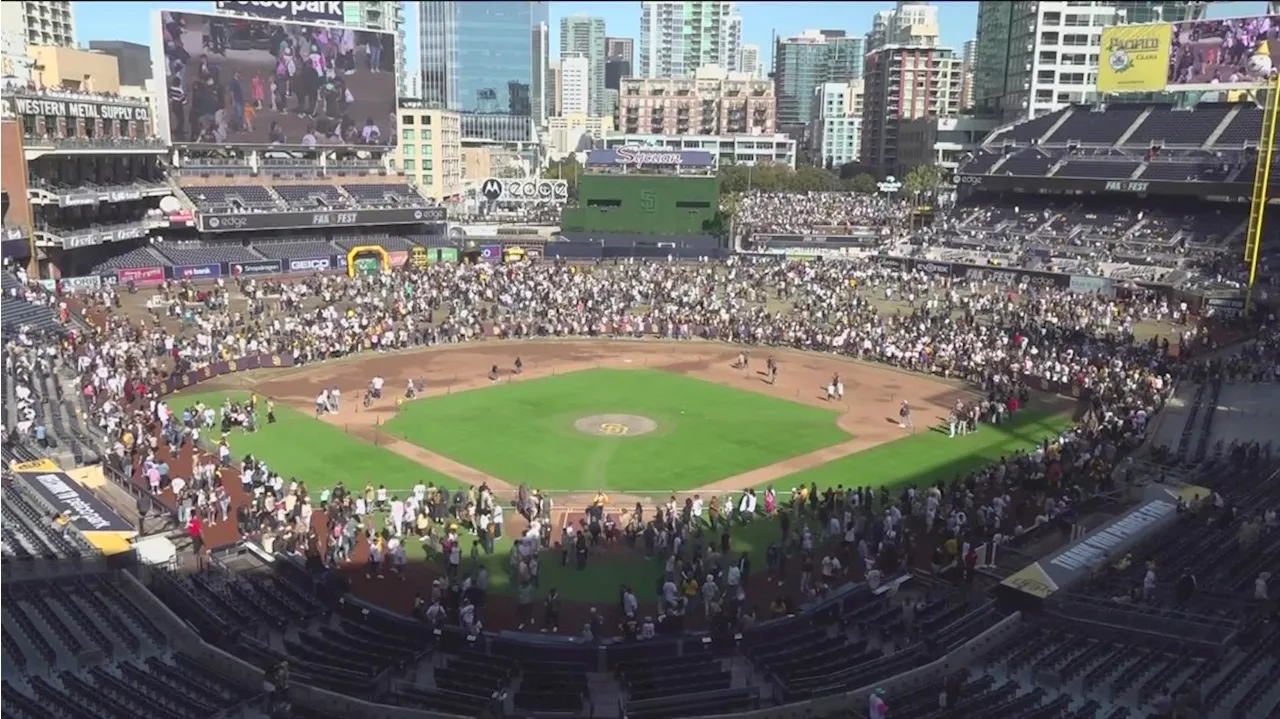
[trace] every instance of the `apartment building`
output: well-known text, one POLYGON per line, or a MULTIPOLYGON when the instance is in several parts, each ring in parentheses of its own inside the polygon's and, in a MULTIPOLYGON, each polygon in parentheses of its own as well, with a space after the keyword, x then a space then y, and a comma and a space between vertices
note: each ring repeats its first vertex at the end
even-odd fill
POLYGON ((664 78, 660 79, 630 78, 622 80, 619 99, 618 127, 622 132, 664 135, 734 135, 738 134, 771 135, 776 131, 776 107, 773 82, 754 78, 742 73, 726 72, 718 68, 702 68, 691 78, 664 78))
POLYGON ((890 44, 882 46, 867 55, 860 161, 890 173, 896 172, 897 162, 898 127, 906 121, 927 118, 957 116, 961 105, 961 59, 951 47, 907 46, 890 44))
POLYGON ((427 196, 438 200, 461 194, 463 180, 461 115, 456 112, 438 109, 429 109, 422 100, 403 98, 398 109, 400 137, 392 155, 395 169, 403 172, 407 181, 416 186, 427 196))
POLYGON ((813 102, 814 132, 810 133, 809 144, 811 154, 821 166, 835 168, 857 160, 861 149, 861 133, 863 102, 863 80, 857 80, 846 83, 825 83, 814 90, 813 102))
POLYGON ((864 72, 865 39, 861 37, 848 37, 842 30, 806 30, 798 36, 777 39, 774 58, 774 80, 777 87, 779 128, 796 137, 802 136, 812 120, 811 108, 814 91, 823 84, 847 82, 861 78, 864 72))
POLYGON ((647 78, 692 77, 699 67, 713 65, 737 72, 742 39, 742 19, 734 2, 687 1, 683 2, 659 2, 643 1, 641 5, 641 31, 638 75, 647 78))
POLYGON ((574 15, 561 18, 560 55, 562 59, 570 57, 585 58, 587 62, 587 92, 588 114, 595 116, 600 116, 606 113, 606 41, 605 22, 602 18, 579 15, 574 15))
POLYGON ((5 5, 21 6, 21 27, 24 32, 26 45, 52 47, 76 47, 74 23, 74 5, 68 0, 31 0, 18 2, 6 2, 5 5))
POLYGON ((592 114, 590 101, 591 75, 590 61, 586 57, 563 57, 560 62, 560 114, 592 114))
POLYGON ((1189 2, 1092 2, 1071 1, 1049 2, 983 2, 979 3, 977 39, 974 54, 973 106, 998 116, 1007 123, 1051 113, 1070 104, 1095 101, 1103 29, 1115 25, 1194 20, 1203 17, 1207 3, 1189 2))

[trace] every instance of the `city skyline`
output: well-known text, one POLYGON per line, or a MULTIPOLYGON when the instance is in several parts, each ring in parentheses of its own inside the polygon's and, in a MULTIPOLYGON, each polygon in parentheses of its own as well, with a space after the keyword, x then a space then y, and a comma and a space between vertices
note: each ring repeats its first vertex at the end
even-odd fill
MULTIPOLYGON (((841 29, 852 35, 869 32, 875 13, 895 8, 897 2, 830 3, 778 2, 738 2, 738 9, 743 18, 742 43, 760 46, 762 56, 760 60, 767 70, 772 66, 773 38, 797 35, 808 29, 841 29)), ((151 16, 154 11, 168 9, 192 12, 213 12, 214 2, 183 2, 173 0, 120 3, 75 2, 74 25, 77 45, 87 47, 90 41, 126 41, 149 45, 152 38, 151 16)), ((604 19, 609 36, 630 38, 638 42, 640 34, 641 2, 594 3, 593 2, 550 2, 550 48, 559 48, 560 20, 571 15, 589 15, 604 19)), ((964 42, 976 37, 978 1, 973 0, 937 3, 942 45, 961 49, 964 42)), ((411 70, 420 68, 419 38, 420 8, 416 3, 406 3, 406 67, 411 70)), ((1209 6, 1208 15, 1215 18, 1261 14, 1265 12, 1266 2, 1217 2, 1209 6)))

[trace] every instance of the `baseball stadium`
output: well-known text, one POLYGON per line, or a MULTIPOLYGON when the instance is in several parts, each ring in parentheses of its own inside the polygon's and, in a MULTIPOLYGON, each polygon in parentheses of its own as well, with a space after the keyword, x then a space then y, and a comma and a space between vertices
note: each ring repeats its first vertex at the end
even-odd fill
POLYGON ((854 719, 1123 719, 1142 716, 1250 719, 1280 713, 1280 420, 1280 340, 1275 323, 1274 131, 1280 100, 1258 54, 1186 65, 1176 58, 1223 37, 1272 32, 1267 17, 1107 27, 1102 45, 1126 55, 1100 71, 1105 102, 1002 123, 928 188, 920 170, 858 182, 818 168, 728 166, 710 150, 609 144, 579 153, 580 171, 483 178, 443 197, 394 169, 410 108, 374 123, 396 63, 390 35, 259 13, 158 12, 157 68, 171 74, 168 106, 71 88, 6 87, 3 139, 3 635, 3 718, 444 719, 451 717, 854 719), (212 111, 202 88, 278 66, 270 45, 303 51, 344 68, 343 88, 273 93, 261 105, 212 111), (1157 102, 1133 79, 1155 63, 1161 92, 1190 92, 1213 77, 1250 77, 1188 104, 1157 102), (215 70, 179 73, 184 56, 206 53, 215 70), (340 105, 371 120, 348 127, 340 105))

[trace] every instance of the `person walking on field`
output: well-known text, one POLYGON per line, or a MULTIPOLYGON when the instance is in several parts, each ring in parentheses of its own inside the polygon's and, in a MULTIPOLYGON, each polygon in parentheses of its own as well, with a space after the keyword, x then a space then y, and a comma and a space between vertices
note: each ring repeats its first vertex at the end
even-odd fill
POLYGON ((899 428, 909 429, 914 434, 915 426, 912 417, 911 407, 908 402, 903 400, 899 413, 900 417, 899 428))

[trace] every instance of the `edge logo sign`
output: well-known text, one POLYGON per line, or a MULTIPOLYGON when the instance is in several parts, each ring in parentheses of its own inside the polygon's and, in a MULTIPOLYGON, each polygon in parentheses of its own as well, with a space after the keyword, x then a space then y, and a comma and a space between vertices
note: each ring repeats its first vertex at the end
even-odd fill
POLYGON ((215 10, 244 13, 252 16, 276 19, 291 19, 309 21, 328 21, 342 23, 345 18, 344 2, 319 0, 286 2, 282 1, 228 1, 215 2, 215 10))
POLYGON ((495 178, 490 178, 485 180, 481 187, 481 194, 491 202, 499 200, 502 196, 505 188, 502 182, 495 178))

